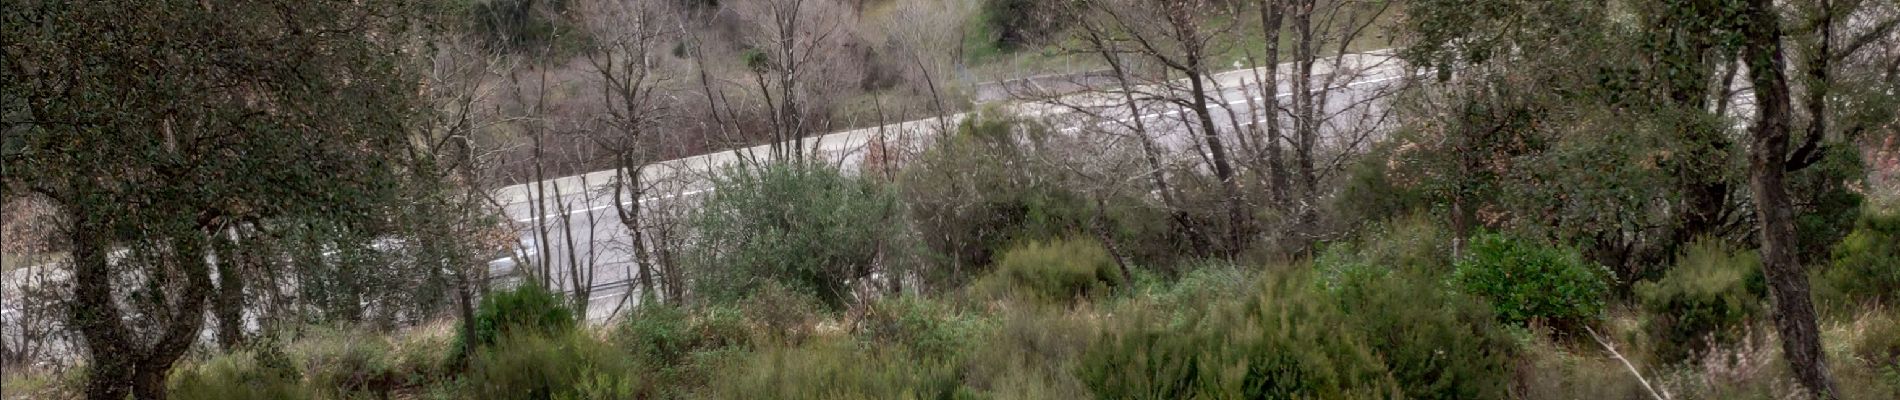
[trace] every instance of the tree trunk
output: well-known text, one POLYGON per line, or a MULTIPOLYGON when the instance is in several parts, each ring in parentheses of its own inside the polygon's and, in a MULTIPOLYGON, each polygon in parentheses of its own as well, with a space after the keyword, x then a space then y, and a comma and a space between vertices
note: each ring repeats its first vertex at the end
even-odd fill
MULTIPOLYGON (((241 250, 222 254, 217 263, 218 285, 214 310, 217 317, 217 335, 220 347, 227 351, 235 350, 243 343, 243 281, 237 264, 241 263, 241 250)), ((234 250, 241 245, 232 240, 233 244, 230 248, 234 250)))
POLYGON ((1310 238, 1317 219, 1317 211, 1315 205, 1318 189, 1315 155, 1315 148, 1317 144, 1318 128, 1312 87, 1313 67, 1316 60, 1312 15, 1316 4, 1311 0, 1296 3, 1293 24, 1298 37, 1294 51, 1295 75, 1292 80, 1294 92, 1292 98, 1295 113, 1296 141, 1294 150, 1297 166, 1299 195, 1298 222, 1300 234, 1310 238))
POLYGON ((1750 0, 1744 10, 1744 55, 1755 90, 1758 118, 1752 133, 1753 144, 1750 159, 1750 177, 1760 229, 1762 264, 1775 308, 1774 321, 1781 338, 1783 350, 1798 381, 1817 399, 1834 399, 1835 393, 1820 344, 1820 339, 1806 273, 1797 260, 1793 206, 1784 181, 1791 122, 1791 96, 1784 71, 1785 61, 1781 46, 1782 33, 1772 0, 1750 0))
POLYGON ((1283 212, 1287 209, 1289 177, 1284 163, 1282 145, 1284 141, 1280 119, 1280 103, 1278 99, 1278 69, 1282 21, 1284 14, 1284 6, 1281 0, 1263 0, 1260 9, 1263 30, 1265 37, 1264 61, 1269 71, 1261 82, 1261 110, 1255 110, 1256 114, 1264 112, 1267 138, 1265 147, 1269 196, 1273 207, 1283 212))

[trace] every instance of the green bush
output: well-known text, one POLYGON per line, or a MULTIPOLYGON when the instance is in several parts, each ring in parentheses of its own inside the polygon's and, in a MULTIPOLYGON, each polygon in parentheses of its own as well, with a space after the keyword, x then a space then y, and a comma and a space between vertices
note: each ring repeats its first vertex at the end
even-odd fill
POLYGON ((1321 283, 1329 288, 1337 289, 1343 282, 1382 276, 1395 272, 1409 273, 1418 278, 1438 280, 1449 273, 1451 263, 1448 233, 1422 213, 1406 217, 1393 219, 1372 227, 1356 241, 1338 242, 1326 247, 1314 261, 1321 283))
POLYGON ((1716 345, 1729 344, 1741 338, 1743 333, 1739 329, 1759 312, 1765 291, 1759 259, 1753 252, 1740 251, 1718 240, 1703 239, 1691 244, 1662 279, 1652 282, 1640 282, 1635 287, 1636 294, 1647 315, 1646 327, 1658 357, 1667 362, 1699 360, 1704 353, 1716 345))
POLYGON ((1393 169, 1401 167, 1398 163, 1404 155, 1398 147, 1407 142, 1395 140, 1376 143, 1372 151, 1357 158, 1346 170, 1347 176, 1338 196, 1334 197, 1330 207, 1333 215, 1337 215, 1347 226, 1356 227, 1403 216, 1428 209, 1432 204, 1430 195, 1420 183, 1408 181, 1401 177, 1402 173, 1393 169))
POLYGON ((690 269, 697 295, 716 303, 741 300, 770 281, 813 296, 830 309, 841 309, 851 296, 849 285, 870 275, 873 270, 889 261, 881 255, 899 246, 888 242, 903 235, 895 195, 867 180, 844 176, 834 169, 819 164, 775 164, 756 169, 734 169, 714 179, 715 190, 689 220, 698 237, 689 250, 690 269))
POLYGON ((670 366, 680 363, 691 350, 698 346, 698 340, 688 314, 677 307, 661 304, 651 304, 638 307, 623 320, 612 336, 615 345, 633 355, 642 363, 657 366, 670 366))
POLYGON ((1094 215, 1084 196, 1056 185, 1058 173, 1047 168, 1024 146, 1050 134, 1047 127, 1021 118, 984 111, 959 125, 956 132, 936 142, 903 172, 899 179, 902 196, 926 246, 942 258, 940 267, 923 276, 928 283, 950 287, 981 275, 981 268, 992 265, 997 254, 1008 244, 1034 240, 1046 240, 1069 234, 1094 215))
POLYGON ((1877 311, 1860 321, 1866 326, 1859 336, 1859 340, 1852 344, 1852 354, 1856 361, 1863 362, 1892 390, 1900 390, 1900 317, 1890 313, 1883 315, 1877 311))
MULTIPOLYGON (((1870 302, 1888 305, 1900 305, 1900 213, 1886 216, 1871 212, 1858 223, 1856 228, 1832 247, 1832 261, 1818 274, 1819 292, 1836 298, 1827 300, 1838 303, 1861 303, 1870 302)), ((1835 304, 1842 307, 1849 304, 1835 304)))
POLYGON ((280 354, 265 354, 275 350, 261 350, 245 350, 219 355, 206 360, 189 364, 173 371, 168 382, 170 397, 187 400, 258 399, 285 400, 315 398, 314 391, 306 390, 299 370, 280 354))
POLYGON ((1588 264, 1574 250, 1541 245, 1496 234, 1484 234, 1471 239, 1467 256, 1455 263, 1450 280, 1464 291, 1488 300, 1502 321, 1513 324, 1541 321, 1560 329, 1573 328, 1598 317, 1605 308, 1605 297, 1609 289, 1609 273, 1604 267, 1588 264))
POLYGON ((661 388, 654 384, 649 372, 641 368, 628 354, 616 351, 609 345, 580 330, 570 330, 556 333, 514 332, 505 335, 491 348, 483 350, 473 361, 466 377, 465 398, 505 399, 616 399, 656 397, 661 388))
POLYGON ((1089 347, 1099 333, 1091 317, 1053 310, 1013 310, 1004 315, 994 332, 982 336, 961 363, 966 385, 999 399, 1089 398, 1089 392, 1073 372, 1075 362, 1089 347))
POLYGON ((708 388, 710 398, 733 399, 951 399, 972 397, 958 381, 955 370, 945 363, 915 360, 900 349, 884 350, 858 347, 853 341, 827 340, 793 348, 767 347, 745 358, 726 364, 730 369, 716 372, 722 382, 708 388))
POLYGON ((1381 275, 1362 275, 1340 282, 1335 291, 1344 312, 1352 317, 1356 330, 1368 339, 1367 344, 1385 363, 1408 399, 1505 399, 1516 344, 1495 318, 1487 304, 1473 297, 1445 290, 1437 282, 1416 272, 1398 272, 1381 275))
POLYGON ((1139 315, 1109 329, 1083 355, 1076 373, 1098 398, 1167 399, 1186 398, 1398 398, 1400 388, 1365 338, 1357 333, 1351 317, 1299 272, 1264 278, 1257 293, 1239 306, 1218 310, 1205 318, 1191 318, 1178 323, 1160 323, 1139 315))
POLYGON ((746 320, 761 330, 757 335, 763 340, 796 345, 801 343, 813 333, 816 324, 822 316, 822 305, 809 295, 775 283, 767 283, 759 286, 756 292, 746 297, 740 304, 740 309, 746 320))
POLYGON ((1102 292, 1122 283, 1119 269, 1112 257, 1095 241, 1084 239, 1066 239, 1049 243, 1033 242, 1010 249, 999 257, 994 272, 995 278, 1015 294, 1041 300, 1062 302, 1102 292))
POLYGON ((878 343, 892 344, 908 349, 913 355, 929 360, 940 360, 949 359, 965 351, 973 340, 984 328, 984 321, 976 317, 959 313, 942 303, 910 295, 904 295, 899 297, 884 299, 872 304, 868 312, 861 321, 864 336, 878 343))
POLYGON ((309 387, 342 394, 386 395, 398 385, 402 383, 396 373, 391 354, 392 348, 383 335, 359 330, 319 327, 286 346, 286 352, 300 363, 309 387))
MULTIPOLYGON (((572 330, 575 325, 575 317, 560 295, 531 282, 525 282, 511 289, 491 292, 489 296, 482 299, 475 313, 474 343, 476 348, 495 344, 498 339, 509 334, 557 334, 572 330)), ((457 345, 467 339, 458 337, 457 345)))
POLYGON ((1256 270, 1245 268, 1223 261, 1205 260, 1190 263, 1176 268, 1185 271, 1179 278, 1151 288, 1149 293, 1141 293, 1136 295, 1150 297, 1154 302, 1154 307, 1163 310, 1188 310, 1198 308, 1226 299, 1243 298, 1257 280, 1256 270))

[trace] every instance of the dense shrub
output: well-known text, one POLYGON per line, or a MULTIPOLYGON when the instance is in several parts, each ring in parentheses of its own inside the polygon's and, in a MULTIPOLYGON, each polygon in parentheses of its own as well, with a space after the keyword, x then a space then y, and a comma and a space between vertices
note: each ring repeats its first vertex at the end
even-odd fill
POLYGON ((1043 309, 1012 311, 1003 316, 995 331, 983 336, 961 363, 965 385, 999 399, 1089 398, 1089 391, 1073 374, 1075 362, 1088 348, 1099 333, 1090 317, 1043 309))
POLYGON ((985 320, 961 313, 942 303, 910 295, 905 295, 878 301, 873 304, 860 322, 864 335, 875 342, 907 348, 916 356, 932 360, 948 359, 966 350, 969 345, 985 328, 985 320))
POLYGON ((1335 243, 1326 247, 1314 261, 1322 283, 1333 288, 1343 281, 1385 275, 1396 271, 1414 274, 1418 277, 1430 279, 1441 277, 1448 273, 1451 265, 1449 243, 1446 231, 1422 214, 1395 219, 1370 227, 1359 240, 1335 243))
POLYGON ((1065 301, 1103 292, 1123 282, 1116 263, 1100 244, 1092 240, 1071 238, 1047 243, 1033 242, 1012 248, 999 257, 991 284, 1000 284, 1012 294, 1042 300, 1065 301))
POLYGON ((687 313, 676 307, 663 304, 650 304, 638 307, 620 323, 612 337, 614 344, 648 365, 667 366, 678 364, 699 342, 687 313))
POLYGON ((1889 387, 1889 390, 1900 391, 1900 317, 1889 313, 1882 313, 1877 310, 1858 321, 1862 326, 1858 341, 1852 344, 1851 353, 1855 361, 1862 362, 1889 387))
POLYGON ((1408 399, 1505 399, 1516 345, 1482 301, 1466 295, 1445 290, 1434 280, 1409 271, 1380 275, 1358 275, 1339 282, 1334 291, 1343 311, 1352 317, 1355 330, 1362 333, 1368 345, 1385 363, 1408 399))
POLYGON ((295 362, 299 363, 309 386, 324 391, 334 391, 338 394, 355 393, 370 395, 385 395, 396 386, 402 383, 397 375, 392 354, 392 347, 383 335, 355 330, 323 327, 314 330, 286 346, 286 353, 293 356, 295 362))
POLYGON ((849 285, 870 275, 887 261, 879 256, 900 246, 889 242, 902 236, 896 198, 892 193, 866 180, 844 176, 838 171, 820 164, 773 164, 756 169, 736 168, 714 179, 714 192, 690 219, 697 236, 689 253, 696 294, 714 302, 736 301, 759 289, 762 284, 770 282, 813 296, 832 309, 841 309, 851 296, 849 285))
POLYGON ((1354 319, 1299 273, 1264 278, 1259 292, 1237 307, 1218 310, 1207 318, 1193 318, 1177 323, 1161 323, 1137 316, 1107 330, 1083 356, 1076 374, 1100 398, 1170 399, 1179 398, 1387 398, 1399 396, 1397 383, 1352 324, 1354 319))
POLYGON ((763 332, 758 332, 759 339, 781 343, 799 344, 812 334, 823 310, 821 305, 809 295, 775 283, 767 283, 759 286, 756 292, 746 297, 740 304, 740 310, 745 319, 763 332))
POLYGON ((994 255, 1010 243, 1051 239, 1070 233, 1094 215, 1081 195, 1057 186, 1052 178, 1060 174, 1043 169, 1042 163, 1031 157, 1026 145, 1050 134, 1047 127, 1021 118, 987 111, 978 113, 958 126, 955 133, 937 141, 901 173, 899 184, 905 204, 922 237, 923 244, 945 259, 938 263, 944 266, 923 277, 928 281, 949 286, 960 284, 994 262, 994 255))
POLYGON ((1223 261, 1210 260, 1185 263, 1176 269, 1184 271, 1179 278, 1164 283, 1149 285, 1141 289, 1142 293, 1132 293, 1136 297, 1145 297, 1153 302, 1153 308, 1180 311, 1204 307, 1209 304, 1229 299, 1244 297, 1257 280, 1255 269, 1246 268, 1223 261))
POLYGON ((948 399, 972 397, 958 380, 954 369, 944 363, 913 359, 901 349, 862 348, 852 341, 827 340, 793 348, 775 347, 764 348, 748 357, 727 364, 729 369, 716 372, 722 382, 709 388, 711 398, 740 399, 784 398, 791 399, 948 399))
POLYGON ((1828 299, 1838 303, 1857 302, 1873 302, 1890 305, 1900 304, 1900 213, 1885 216, 1871 211, 1858 224, 1856 228, 1832 247, 1832 260, 1819 274, 1820 291, 1837 299, 1828 299))
POLYGON ((1402 179, 1400 173, 1393 168, 1402 167, 1397 163, 1402 155, 1398 148, 1402 141, 1386 141, 1375 145, 1373 151, 1357 158, 1346 170, 1347 176, 1339 195, 1335 197, 1330 205, 1332 214, 1343 220, 1348 227, 1358 227, 1422 211, 1429 208, 1432 199, 1419 182, 1402 179))
MULTIPOLYGON (((492 292, 480 302, 475 314, 474 345, 480 347, 491 345, 504 336, 512 334, 556 334, 572 330, 575 325, 574 314, 560 295, 531 282, 525 282, 513 288, 492 292)), ((461 349, 460 343, 468 338, 458 338, 456 348, 461 349)))
POLYGON ((286 400, 315 398, 316 391, 307 389, 301 381, 302 375, 295 365, 289 362, 280 351, 269 349, 246 350, 223 354, 179 368, 172 372, 168 385, 171 398, 190 400, 201 399, 276 399, 286 400))
POLYGON ((1467 256, 1455 263, 1451 279, 1460 289, 1489 301, 1500 319, 1506 323, 1523 324, 1534 320, 1549 323, 1558 328, 1570 328, 1598 317, 1603 311, 1610 278, 1607 269, 1585 262, 1574 250, 1542 245, 1497 234, 1484 234, 1471 239, 1467 256))
POLYGON ((1738 329, 1759 312, 1766 288, 1761 277, 1760 260, 1753 252, 1740 251, 1718 240, 1705 239, 1692 243, 1662 279, 1652 282, 1643 282, 1636 285, 1636 293, 1647 316, 1647 327, 1657 356, 1667 362, 1696 360, 1714 345, 1733 343, 1743 334, 1738 329))
POLYGON ((474 359, 466 378, 467 384, 465 398, 508 399, 548 399, 555 398, 598 399, 653 398, 661 389, 650 378, 650 373, 639 366, 628 354, 616 351, 610 345, 579 330, 556 333, 518 332, 505 335, 491 348, 484 350, 474 359))

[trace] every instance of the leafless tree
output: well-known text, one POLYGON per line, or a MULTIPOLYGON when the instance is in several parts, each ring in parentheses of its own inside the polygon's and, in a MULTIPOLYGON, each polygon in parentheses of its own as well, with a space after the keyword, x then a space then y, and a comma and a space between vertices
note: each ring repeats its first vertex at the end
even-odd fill
POLYGON ((962 28, 976 11, 977 2, 969 0, 899 0, 895 14, 888 20, 884 29, 896 43, 898 50, 921 77, 921 81, 929 92, 940 132, 949 132, 953 123, 948 117, 952 110, 947 103, 947 89, 939 86, 941 81, 947 78, 959 53, 945 50, 959 48, 962 44, 962 28))
MULTIPOLYGON (((1215 95, 1210 85, 1216 56, 1224 51, 1235 26, 1230 18, 1223 18, 1211 2, 1203 0, 1146 1, 1142 0, 1097 0, 1078 3, 1084 25, 1096 26, 1083 30, 1098 37, 1087 42, 1098 49, 1086 49, 1090 53, 1126 53, 1162 69, 1161 79, 1150 84, 1159 88, 1148 92, 1147 100, 1165 102, 1180 108, 1185 130, 1197 137, 1194 146, 1204 146, 1208 163, 1223 192, 1223 208, 1227 215, 1227 228, 1218 242, 1222 251, 1231 254, 1243 247, 1252 218, 1231 153, 1214 113, 1216 105, 1209 102, 1215 95), (1179 82, 1168 78, 1174 76, 1182 78, 1179 82), (1112 43, 1112 48, 1100 48, 1112 43)), ((1128 78, 1124 70, 1118 77, 1128 78)), ((1138 114, 1128 118, 1145 118, 1138 114)))
POLYGON ((586 135, 607 154, 614 169, 610 198, 618 219, 627 232, 641 295, 650 298, 654 293, 654 262, 648 239, 644 205, 650 185, 642 179, 647 173, 647 165, 655 160, 660 130, 675 119, 673 107, 678 101, 672 93, 675 75, 664 63, 663 45, 682 36, 662 5, 655 2, 603 0, 589 6, 587 28, 598 43, 586 56, 595 76, 605 111, 600 118, 600 128, 586 135))
POLYGON ((1364 2, 1345 0, 1290 0, 1283 6, 1290 17, 1288 29, 1293 33, 1291 90, 1289 102, 1293 130, 1292 143, 1298 192, 1296 210, 1300 231, 1312 240, 1315 233, 1320 198, 1324 196, 1321 180, 1336 167, 1320 160, 1320 144, 1326 134, 1351 146, 1364 142, 1382 121, 1382 117, 1359 113, 1378 96, 1356 98, 1343 106, 1333 106, 1334 88, 1361 78, 1368 69, 1377 65, 1349 65, 1344 57, 1335 57, 1329 72, 1316 75, 1315 66, 1325 60, 1327 55, 1343 56, 1371 32, 1372 28, 1391 7, 1392 2, 1364 2))
POLYGON ((743 58, 751 74, 750 87, 763 102, 770 132, 772 155, 776 160, 807 158, 804 139, 815 133, 829 132, 833 126, 833 98, 861 74, 851 56, 854 42, 847 40, 855 32, 844 22, 852 16, 849 6, 834 0, 748 0, 733 4, 734 10, 749 23, 743 42, 754 50, 744 54, 743 58))

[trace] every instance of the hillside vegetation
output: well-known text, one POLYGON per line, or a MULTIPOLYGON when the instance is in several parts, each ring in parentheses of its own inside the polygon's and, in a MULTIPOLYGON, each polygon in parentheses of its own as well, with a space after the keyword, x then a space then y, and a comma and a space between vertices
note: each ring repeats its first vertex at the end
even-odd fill
POLYGON ((1900 399, 1900 98, 1900 4, 1891 1, 1195 0, 306 0, 76 2, 27 0, 0 9, 0 301, 0 398, 14 399, 1900 399), (989 81, 1079 70, 1001 91, 989 81))

